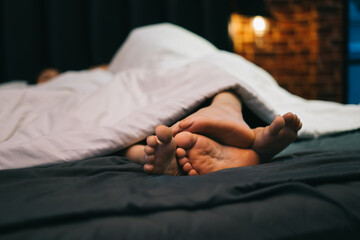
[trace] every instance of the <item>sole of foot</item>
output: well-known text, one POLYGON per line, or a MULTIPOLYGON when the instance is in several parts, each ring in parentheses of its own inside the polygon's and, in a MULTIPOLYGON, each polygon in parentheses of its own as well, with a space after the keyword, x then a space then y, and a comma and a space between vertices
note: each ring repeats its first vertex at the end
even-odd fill
POLYGON ((176 150, 176 155, 179 165, 182 167, 183 171, 189 175, 199 175, 217 171, 220 170, 229 168, 250 166, 259 164, 259 158, 256 152, 250 149, 243 149, 222 145, 204 136, 187 132, 181 132, 174 137, 179 148, 176 150))
POLYGON ((161 175, 159 174, 172 175, 181 175, 181 169, 178 164, 175 155, 177 146, 174 138, 172 135, 171 129, 163 125, 161 125, 156 127, 155 131, 155 135, 149 136, 147 139, 147 144, 144 149, 145 155, 145 163, 143 167, 144 171, 150 174, 154 174, 161 175))

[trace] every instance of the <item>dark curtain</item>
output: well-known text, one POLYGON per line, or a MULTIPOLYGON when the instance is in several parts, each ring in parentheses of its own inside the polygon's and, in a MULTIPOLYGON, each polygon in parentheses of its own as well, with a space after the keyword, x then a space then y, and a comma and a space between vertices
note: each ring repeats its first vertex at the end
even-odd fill
POLYGON ((0 30, 1 34, 0 41, 0 83, 12 80, 26 80, 30 83, 34 83, 39 72, 43 69, 49 67, 57 68, 61 71, 84 69, 99 64, 108 63, 115 52, 123 42, 131 29, 139 26, 163 22, 170 22, 184 27, 204 37, 221 49, 232 50, 232 45, 227 32, 227 25, 231 10, 231 1, 220 0, 90 0, 0 0, 0 30))

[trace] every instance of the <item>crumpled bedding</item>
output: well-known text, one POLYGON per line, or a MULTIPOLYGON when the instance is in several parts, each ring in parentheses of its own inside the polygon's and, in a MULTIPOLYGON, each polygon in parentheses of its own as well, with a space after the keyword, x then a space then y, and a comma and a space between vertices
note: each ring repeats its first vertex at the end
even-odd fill
POLYGON ((239 94, 246 105, 264 121, 270 123, 276 115, 292 111, 300 117, 304 125, 298 136, 303 138, 316 137, 360 128, 360 109, 358 105, 349 105, 320 101, 309 101, 293 95, 281 88, 267 72, 237 55, 216 49, 213 45, 198 36, 172 24, 159 24, 140 28, 133 31, 111 61, 109 71, 99 70, 89 70, 65 73, 45 84, 18 88, 0 87, 0 169, 19 168, 80 160, 92 157, 102 156, 124 148, 141 140, 153 132, 154 128, 160 124, 169 125, 186 116, 206 99, 221 91, 231 88, 239 94))

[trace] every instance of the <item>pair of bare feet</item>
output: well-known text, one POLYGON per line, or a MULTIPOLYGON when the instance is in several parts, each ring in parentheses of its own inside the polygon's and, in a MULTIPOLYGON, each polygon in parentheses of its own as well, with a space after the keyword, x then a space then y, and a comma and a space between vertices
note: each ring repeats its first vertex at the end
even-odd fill
POLYGON ((201 109, 183 120, 178 122, 170 128, 163 125, 156 127, 155 131, 155 135, 149 136, 146 141, 148 145, 135 145, 129 148, 126 155, 131 160, 143 164, 144 171, 151 174, 185 175, 195 175, 204 174, 228 168, 248 166, 255 165, 269 160, 295 140, 302 125, 299 119, 295 114, 289 113, 282 116, 277 116, 269 126, 252 129, 247 125, 242 116, 241 105, 239 98, 232 93, 228 92, 222 92, 215 96, 211 104, 207 107, 201 109))

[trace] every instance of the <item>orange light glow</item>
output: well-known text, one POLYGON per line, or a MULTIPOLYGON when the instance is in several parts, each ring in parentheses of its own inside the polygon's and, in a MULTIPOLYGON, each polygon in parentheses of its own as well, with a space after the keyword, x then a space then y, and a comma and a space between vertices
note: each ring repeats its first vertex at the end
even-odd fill
POLYGON ((255 35, 259 36, 263 36, 266 30, 267 26, 266 20, 264 18, 260 16, 257 16, 253 18, 252 23, 253 28, 255 33, 255 35))
POLYGON ((237 14, 236 12, 231 15, 228 27, 228 33, 231 38, 233 43, 234 51, 240 54, 246 50, 248 53, 255 50, 257 48, 264 48, 265 44, 268 43, 267 38, 267 34, 269 27, 267 19, 263 17, 257 16, 252 18, 244 15, 237 14))

